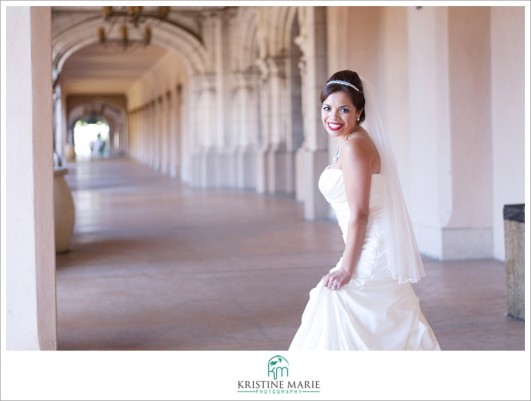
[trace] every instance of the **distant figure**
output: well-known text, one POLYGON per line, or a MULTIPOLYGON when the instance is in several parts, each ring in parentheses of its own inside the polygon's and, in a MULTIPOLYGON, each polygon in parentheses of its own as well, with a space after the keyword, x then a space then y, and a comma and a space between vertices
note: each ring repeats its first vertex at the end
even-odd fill
POLYGON ((98 132, 96 141, 91 141, 90 143, 91 155, 97 157, 103 157, 105 150, 105 142, 102 138, 100 132, 99 134, 98 132))

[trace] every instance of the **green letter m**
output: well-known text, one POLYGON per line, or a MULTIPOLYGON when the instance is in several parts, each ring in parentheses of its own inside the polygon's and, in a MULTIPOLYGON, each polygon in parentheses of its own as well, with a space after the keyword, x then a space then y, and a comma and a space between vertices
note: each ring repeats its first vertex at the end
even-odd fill
POLYGON ((289 363, 282 355, 277 355, 273 357, 268 361, 268 376, 273 375, 274 380, 277 380, 279 371, 280 371, 280 376, 284 378, 284 371, 287 378, 289 375, 289 369, 288 367, 289 363))
POLYGON ((286 372, 285 376, 288 377, 289 375, 288 367, 277 367, 275 370, 274 375, 274 379, 276 380, 278 376, 279 370, 280 372, 280 377, 284 377, 284 371, 286 372))

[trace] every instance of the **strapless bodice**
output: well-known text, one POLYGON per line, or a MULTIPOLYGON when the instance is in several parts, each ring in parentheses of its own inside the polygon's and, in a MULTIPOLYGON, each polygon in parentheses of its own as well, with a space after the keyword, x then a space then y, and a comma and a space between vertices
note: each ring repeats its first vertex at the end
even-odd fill
MULTIPOLYGON (((343 234, 344 239, 346 238, 347 228, 350 217, 350 211, 347 200, 343 176, 343 170, 331 168, 326 168, 322 173, 319 180, 318 185, 321 192, 325 198, 331 205, 336 215, 338 222, 343 234)), ((379 174, 372 174, 371 189, 369 204, 369 225, 368 229, 372 228, 374 222, 381 216, 383 207, 383 191, 385 183, 384 175, 379 174)))

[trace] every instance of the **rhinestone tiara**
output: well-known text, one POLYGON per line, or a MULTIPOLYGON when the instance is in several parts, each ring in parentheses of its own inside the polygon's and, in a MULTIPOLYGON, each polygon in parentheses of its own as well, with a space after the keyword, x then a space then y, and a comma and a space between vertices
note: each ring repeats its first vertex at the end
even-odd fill
POLYGON ((351 87, 357 91, 357 92, 361 93, 360 89, 354 85, 349 82, 341 80, 332 80, 328 82, 327 81, 326 85, 333 84, 338 84, 345 85, 351 87))

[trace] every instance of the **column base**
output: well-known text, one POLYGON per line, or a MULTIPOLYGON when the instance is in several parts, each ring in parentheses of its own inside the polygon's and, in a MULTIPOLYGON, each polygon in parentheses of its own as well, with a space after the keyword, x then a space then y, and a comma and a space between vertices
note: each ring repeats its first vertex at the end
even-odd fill
POLYGON ((479 259, 490 258, 493 256, 492 251, 492 243, 493 241, 491 228, 439 228, 414 225, 414 229, 420 252, 425 255, 440 260, 479 259))
POLYGON ((328 150, 306 150, 304 163, 305 167, 304 170, 305 175, 303 175, 305 192, 304 199, 304 215, 307 220, 314 220, 322 218, 328 218, 329 214, 330 206, 323 196, 318 187, 318 181, 321 174, 328 164, 329 159, 328 150))
POLYGON ((256 188, 258 193, 287 194, 292 195, 295 193, 294 174, 295 162, 294 153, 280 147, 276 147, 258 151, 256 162, 257 173, 256 176, 256 188))
POLYGON ((236 152, 236 186, 241 189, 252 189, 256 187, 256 158, 257 152, 250 146, 239 148, 236 152))

